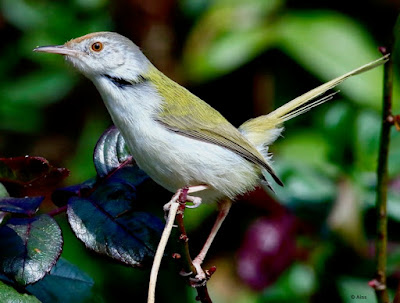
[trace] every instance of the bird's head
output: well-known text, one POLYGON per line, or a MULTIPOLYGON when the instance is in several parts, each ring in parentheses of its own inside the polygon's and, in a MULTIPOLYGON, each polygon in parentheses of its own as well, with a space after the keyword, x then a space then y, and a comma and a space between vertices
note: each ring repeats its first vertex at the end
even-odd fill
POLYGON ((126 81, 134 80, 145 73, 150 63, 137 46, 129 39, 119 34, 112 32, 96 32, 69 41, 62 45, 50 46, 43 46, 35 48, 34 51, 39 52, 53 53, 57 54, 64 55, 67 61, 71 63, 75 68, 90 79, 94 80, 98 77, 106 75, 114 78, 128 80, 126 81))

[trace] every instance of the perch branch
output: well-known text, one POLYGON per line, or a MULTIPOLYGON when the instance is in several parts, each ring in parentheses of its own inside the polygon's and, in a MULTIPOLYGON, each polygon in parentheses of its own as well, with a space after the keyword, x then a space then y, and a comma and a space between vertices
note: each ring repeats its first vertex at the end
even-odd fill
POLYGON ((155 303, 155 293, 157 278, 162 258, 172 229, 175 218, 179 205, 178 199, 180 194, 179 190, 178 193, 174 195, 170 202, 170 206, 167 221, 165 226, 159 243, 157 248, 152 267, 150 275, 150 278, 148 294, 148 303, 155 303))
POLYGON ((384 88, 382 114, 382 123, 380 139, 378 164, 377 171, 377 187, 376 200, 377 222, 376 255, 376 274, 374 287, 376 294, 379 303, 388 303, 389 301, 386 283, 387 242, 387 195, 388 173, 388 156, 390 140, 390 131, 393 124, 392 107, 393 66, 393 61, 391 57, 388 62, 384 65, 384 88))
MULTIPOLYGON (((183 221, 184 216, 185 204, 181 203, 177 213, 176 220, 178 226, 179 234, 179 240, 181 244, 181 251, 182 253, 180 259, 182 267, 182 272, 188 273, 187 278, 188 276, 188 281, 191 286, 195 286, 197 293, 196 300, 205 303, 213 303, 209 295, 206 283, 196 286, 195 285, 193 278, 195 278, 197 274, 197 271, 192 262, 192 258, 191 258, 189 249, 188 238, 184 224, 184 219, 183 221)), ((209 270, 210 276, 216 270, 209 270)))
MULTIPOLYGON (((206 185, 200 185, 198 186, 186 187, 177 191, 177 192, 172 198, 163 208, 168 211, 167 221, 165 226, 159 243, 156 252, 151 270, 148 294, 148 299, 147 303, 155 303, 155 293, 157 278, 161 262, 168 240, 170 236, 175 218, 179 224, 178 226, 181 232, 181 235, 187 237, 183 222, 183 213, 188 199, 193 200, 193 197, 187 195, 188 193, 200 191, 204 190, 208 188, 206 185)), ((197 274, 196 270, 193 265, 190 255, 187 241, 182 241, 187 243, 184 244, 185 257, 187 266, 183 269, 189 269, 189 282, 193 274, 197 274)), ((205 284, 198 287, 196 287, 198 294, 196 299, 204 303, 212 303, 205 284)))

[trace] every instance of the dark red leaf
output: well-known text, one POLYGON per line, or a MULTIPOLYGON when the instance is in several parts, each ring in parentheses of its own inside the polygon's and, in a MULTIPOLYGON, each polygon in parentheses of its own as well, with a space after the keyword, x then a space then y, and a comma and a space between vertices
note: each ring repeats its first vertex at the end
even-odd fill
POLYGON ((296 221, 293 215, 286 213, 277 217, 261 218, 253 223, 247 232, 238 254, 238 272, 240 277, 250 286, 255 289, 260 290, 272 284, 287 267, 294 261, 296 254, 295 232, 296 228, 296 221))
POLYGON ((41 157, 36 157, 26 156, 22 157, 0 158, 0 182, 4 184, 11 196, 15 197, 34 196, 40 196, 44 195, 44 192, 48 192, 53 190, 57 184, 69 175, 69 170, 52 166, 47 160, 41 157))

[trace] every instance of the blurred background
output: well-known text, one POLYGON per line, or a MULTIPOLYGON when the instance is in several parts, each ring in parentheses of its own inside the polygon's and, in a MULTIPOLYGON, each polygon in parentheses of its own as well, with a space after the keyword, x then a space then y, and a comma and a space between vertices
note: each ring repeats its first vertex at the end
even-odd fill
MULTIPOLYGON (((348 1, 240 0, 74 0, 69 1, 21 0, 0 0, 0 157, 30 155, 46 157, 53 165, 70 169, 71 173, 65 185, 80 183, 96 175, 92 160, 93 149, 99 136, 112 123, 93 84, 65 64, 60 56, 33 53, 32 48, 41 45, 62 44, 68 40, 94 31, 116 31, 132 39, 161 71, 188 88, 219 111, 236 126, 253 117, 264 114, 326 81, 379 57, 378 47, 389 44, 400 7, 399 0, 348 1)), ((379 138, 382 83, 382 67, 368 73, 346 81, 333 101, 287 123, 285 133, 272 147, 274 166, 285 184, 285 188, 275 188, 277 195, 256 193, 235 204, 206 260, 206 266, 217 265, 217 271, 209 282, 209 290, 214 302, 356 302, 358 295, 361 302, 376 302, 374 293, 367 283, 374 277, 375 197, 377 154, 379 138)), ((63 257, 79 267, 95 280, 95 284, 90 302, 119 302, 127 298, 142 303, 146 297, 149 271, 130 268, 91 254, 74 236, 62 215, 59 219, 65 240, 63 257)), ((389 225, 388 285, 392 292, 396 288, 400 277, 400 251, 398 230, 400 225, 400 133, 393 131, 389 162, 390 184, 388 212, 389 225)), ((171 266, 166 264, 160 273, 157 302, 195 302, 196 292, 188 287, 171 266)), ((215 217, 215 207, 203 206, 195 210, 188 210, 185 215, 193 256, 200 249, 215 217)), ((399 113, 399 87, 395 81, 394 113, 399 113)))

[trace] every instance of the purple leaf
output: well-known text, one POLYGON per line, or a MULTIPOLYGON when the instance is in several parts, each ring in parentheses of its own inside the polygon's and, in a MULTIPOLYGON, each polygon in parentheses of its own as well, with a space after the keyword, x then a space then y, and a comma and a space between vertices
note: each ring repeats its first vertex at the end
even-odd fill
POLYGON ((292 263, 295 258, 296 253, 295 234, 296 221, 292 215, 286 213, 277 217, 267 218, 261 218, 252 224, 245 236, 238 254, 238 274, 248 285, 255 289, 260 290, 272 284, 287 267, 292 263))
POLYGON ((39 206, 44 199, 44 197, 27 197, 21 198, 3 197, 5 198, 0 198, 0 211, 30 215, 33 215, 38 210, 39 206))

